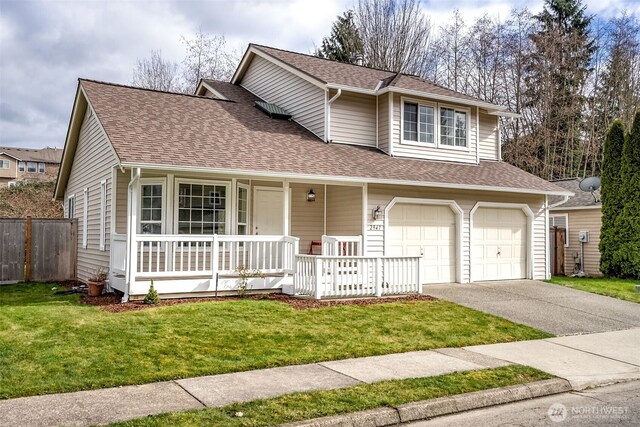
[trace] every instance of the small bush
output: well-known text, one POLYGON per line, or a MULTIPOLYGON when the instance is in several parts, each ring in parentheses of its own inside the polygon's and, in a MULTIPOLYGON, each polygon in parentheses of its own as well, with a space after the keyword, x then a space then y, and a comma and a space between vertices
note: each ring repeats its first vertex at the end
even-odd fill
POLYGON ((145 296, 143 302, 144 300, 144 304, 156 304, 160 303, 161 300, 156 290, 155 291, 153 280, 151 280, 151 284, 148 292, 145 296))

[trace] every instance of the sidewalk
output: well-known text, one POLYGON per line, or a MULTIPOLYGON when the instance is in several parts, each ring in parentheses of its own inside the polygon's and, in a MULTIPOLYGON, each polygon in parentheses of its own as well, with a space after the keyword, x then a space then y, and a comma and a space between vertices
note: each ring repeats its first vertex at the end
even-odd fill
POLYGON ((135 386, 129 386, 98 390, 0 400, 0 425, 13 426, 88 425, 101 424, 166 412, 227 405, 231 403, 273 397, 288 393, 339 388, 391 379, 401 379, 434 376, 455 372, 499 367, 514 363, 532 366, 570 381, 574 388, 578 388, 640 378, 640 329, 529 341, 406 353, 310 364, 194 378, 135 386))

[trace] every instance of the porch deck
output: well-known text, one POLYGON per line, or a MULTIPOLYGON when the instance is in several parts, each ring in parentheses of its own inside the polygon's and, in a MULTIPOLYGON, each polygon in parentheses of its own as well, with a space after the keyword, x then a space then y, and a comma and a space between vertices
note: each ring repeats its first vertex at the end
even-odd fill
POLYGON ((323 236, 321 244, 322 251, 320 255, 300 255, 299 238, 290 236, 234 235, 165 235, 136 234, 129 240, 126 235, 114 235, 111 244, 111 283, 113 288, 123 291, 127 297, 138 298, 147 293, 152 279, 157 290, 163 296, 179 296, 226 293, 237 291, 240 280, 239 270, 243 269, 253 273, 253 277, 249 279, 248 289, 252 291, 274 290, 279 289, 287 293, 319 299, 330 298, 395 295, 421 292, 419 257, 398 257, 362 256, 362 236, 323 236))

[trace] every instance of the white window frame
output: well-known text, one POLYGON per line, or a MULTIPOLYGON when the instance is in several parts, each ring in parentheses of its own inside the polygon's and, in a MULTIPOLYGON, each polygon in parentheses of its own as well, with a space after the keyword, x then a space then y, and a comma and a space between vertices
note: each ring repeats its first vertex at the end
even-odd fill
POLYGON ((107 181, 103 180, 100 184, 100 227, 99 231, 100 237, 100 251, 106 251, 106 212, 107 190, 107 181))
POLYGON ((26 163, 23 161, 19 161, 18 164, 18 171, 21 172, 25 172, 26 170, 26 163))
MULTIPOLYGON (((405 97, 400 97, 400 144, 404 145, 424 147, 467 152, 471 152, 471 108, 452 104, 434 102, 415 98, 405 97), (404 108, 405 102, 432 107, 434 108, 434 143, 429 143, 407 140, 404 139, 404 108), (466 138, 466 146, 463 147, 441 144, 440 139, 440 116, 442 107, 466 113, 466 125, 467 129, 466 138)), ((418 110, 418 119, 419 117, 419 108, 418 110)), ((419 122, 418 124, 418 132, 419 130, 419 122)))
POLYGON ((251 188, 248 184, 238 183, 237 186, 237 192, 235 202, 236 204, 235 208, 236 228, 235 233, 239 235, 239 226, 244 225, 246 228, 247 235, 251 234, 251 231, 249 227, 250 223, 251 201, 251 188), (240 199, 239 194, 240 189, 246 190, 247 197, 246 216, 246 222, 242 223, 238 219, 239 213, 238 203, 240 199))
POLYGON ((231 204, 231 182, 228 181, 193 179, 176 179, 174 187, 174 223, 173 225, 175 234, 179 234, 179 192, 180 184, 192 184, 209 185, 226 186, 226 193, 225 230, 225 235, 230 235, 233 230, 231 230, 231 216, 236 214, 236 210, 231 204))
POLYGON ((563 213, 561 214, 550 214, 549 217, 550 222, 550 226, 553 227, 555 226, 555 217, 565 217, 565 242, 564 247, 568 247, 569 245, 569 217, 568 213, 563 213))
POLYGON ((83 226, 82 243, 82 247, 87 250, 88 244, 88 217, 89 195, 89 189, 88 187, 84 189, 83 208, 83 226))
POLYGON ((38 167, 38 163, 36 162, 27 162, 27 173, 37 173, 38 167), (34 169, 32 172, 30 169, 30 165, 34 165, 34 169))
POLYGON ((10 169, 10 160, 4 159, 0 159, 0 169, 10 169))
POLYGON ((41 162, 39 162, 37 172, 40 173, 45 173, 46 170, 45 163, 41 162))
POLYGON ((66 214, 66 218, 71 219, 75 218, 75 194, 72 194, 67 197, 67 202, 65 206, 66 214))
POLYGON ((166 191, 167 187, 166 182, 166 178, 140 178, 140 191, 138 205, 138 217, 137 232, 138 234, 142 233, 141 223, 159 223, 156 221, 142 221, 142 200, 143 194, 142 187, 145 185, 161 185, 162 189, 162 215, 160 223, 161 227, 161 234, 166 234, 167 200, 167 196, 166 191))

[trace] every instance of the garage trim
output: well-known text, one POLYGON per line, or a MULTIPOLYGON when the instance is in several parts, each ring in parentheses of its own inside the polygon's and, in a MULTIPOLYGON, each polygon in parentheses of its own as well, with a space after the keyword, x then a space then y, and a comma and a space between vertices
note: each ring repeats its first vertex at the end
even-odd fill
POLYGON ((527 279, 533 279, 533 233, 533 226, 534 214, 529 205, 521 203, 491 202, 484 202, 478 201, 471 210, 469 216, 469 281, 474 283, 473 274, 473 269, 472 265, 473 261, 473 253, 472 253, 474 244, 473 237, 473 220, 475 212, 482 207, 502 208, 513 209, 521 209, 527 218, 527 249, 526 258, 527 279))
POLYGON ((384 229, 383 233, 384 243, 384 254, 388 254, 388 248, 389 240, 387 235, 387 231, 389 227, 389 215, 390 211, 396 203, 407 204, 433 205, 444 206, 449 206, 455 215, 456 233, 456 282, 462 283, 463 255, 463 249, 462 242, 463 238, 462 227, 464 214, 462 208, 454 200, 415 198, 399 197, 395 197, 386 205, 384 212, 384 229))

